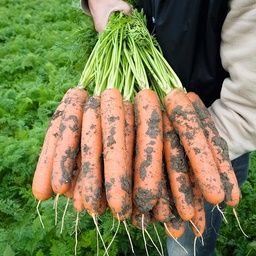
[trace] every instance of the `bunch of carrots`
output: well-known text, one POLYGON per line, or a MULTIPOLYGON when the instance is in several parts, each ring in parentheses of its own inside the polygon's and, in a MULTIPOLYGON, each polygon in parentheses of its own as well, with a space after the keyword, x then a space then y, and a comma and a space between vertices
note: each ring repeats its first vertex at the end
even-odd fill
POLYGON ((61 194, 73 201, 73 206, 78 214, 85 210, 97 224, 97 217, 109 208, 115 218, 125 224, 129 219, 134 226, 146 232, 147 226, 156 222, 163 223, 166 234, 175 238, 181 237, 185 230, 185 223, 189 222, 196 237, 201 237, 204 231, 205 225, 204 200, 216 206, 223 201, 234 208, 239 204, 240 190, 229 158, 227 144, 219 134, 208 110, 195 92, 186 92, 177 76, 164 58, 155 38, 147 31, 144 14, 135 9, 132 16, 125 16, 121 13, 113 14, 106 29, 100 36, 86 64, 80 80, 77 86, 68 90, 56 110, 49 125, 35 172, 31 191, 39 202, 50 198, 55 194, 55 204, 61 194), (93 92, 89 93, 88 87, 93 88, 93 92))

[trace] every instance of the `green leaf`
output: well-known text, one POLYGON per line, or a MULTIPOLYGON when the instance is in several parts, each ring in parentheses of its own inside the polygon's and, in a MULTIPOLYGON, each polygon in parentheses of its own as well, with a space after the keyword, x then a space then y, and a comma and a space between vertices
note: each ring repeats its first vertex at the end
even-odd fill
POLYGON ((12 249, 10 245, 7 245, 3 254, 3 256, 14 256, 15 254, 15 253, 12 249))

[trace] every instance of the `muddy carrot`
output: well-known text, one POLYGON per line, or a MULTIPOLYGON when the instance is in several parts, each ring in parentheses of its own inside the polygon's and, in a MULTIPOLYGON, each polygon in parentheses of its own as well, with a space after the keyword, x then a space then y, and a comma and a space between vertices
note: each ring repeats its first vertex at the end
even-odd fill
MULTIPOLYGON (((77 155, 76 161, 76 165, 74 169, 71 174, 71 184, 69 188, 64 194, 67 198, 67 200, 63 213, 62 217, 62 221, 60 233, 62 233, 64 226, 64 222, 65 216, 67 212, 70 200, 72 199, 76 201, 77 199, 77 195, 75 195, 75 200, 74 197, 74 192, 76 189, 77 184, 77 180, 81 171, 81 152, 79 151, 77 155)), ((56 199, 55 197, 55 204, 56 202, 55 208, 56 206, 55 211, 56 217, 57 219, 57 204, 58 198, 56 199)), ((76 211, 76 208, 75 209, 76 211)))
POLYGON ((195 215, 194 200, 189 175, 186 154, 183 147, 180 142, 180 139, 166 112, 163 112, 164 146, 164 157, 169 180, 171 189, 175 204, 181 218, 187 221, 191 219, 195 215))
POLYGON ((79 151, 77 155, 76 161, 76 165, 74 169, 71 174, 71 183, 69 189, 63 194, 67 197, 71 199, 73 198, 74 190, 77 180, 78 177, 80 172, 81 166, 81 152, 79 151))
POLYGON ((50 180, 52 171, 54 155, 55 150, 60 131, 60 124, 64 109, 66 99, 69 98, 72 89, 69 89, 65 94, 62 100, 55 111, 48 126, 43 145, 37 164, 33 179, 32 188, 33 195, 39 200, 46 200, 50 198, 53 194, 53 192, 50 180))
POLYGON ((104 90, 101 96, 101 114, 102 124, 103 146, 104 177, 105 186, 108 205, 113 213, 114 216, 118 216, 118 220, 124 220, 130 217, 132 211, 131 198, 130 200, 131 194, 129 194, 131 182, 126 180, 130 179, 127 172, 126 163, 125 138, 125 124, 123 103, 122 94, 116 89, 113 88, 104 90))
POLYGON ((136 140, 135 155, 134 181, 133 194, 134 203, 141 213, 148 212, 154 207, 159 197, 159 185, 161 181, 162 163, 163 141, 163 128, 161 108, 160 102, 157 93, 149 89, 145 89, 138 92, 136 96, 134 105, 135 111, 136 140))
POLYGON ((220 135, 209 111, 204 104, 198 95, 193 92, 189 92, 187 95, 191 101, 198 115, 205 132, 205 135, 207 139, 211 149, 217 166, 219 171, 225 192, 225 202, 230 206, 235 207, 238 205, 241 195, 239 186, 231 163, 229 156, 228 146, 225 140, 220 135))
POLYGON ((82 212, 84 208, 83 206, 82 189, 81 181, 82 171, 82 161, 81 150, 78 154, 76 162, 77 163, 77 167, 76 178, 73 190, 73 206, 76 212, 78 213, 82 212))
MULTIPOLYGON (((127 171, 130 177, 129 180, 130 181, 132 182, 133 167, 134 159, 134 155, 135 135, 135 124, 134 107, 132 103, 127 101, 124 101, 123 104, 124 108, 125 128, 125 143, 126 155, 126 159, 127 171)), ((132 193, 131 190, 130 193, 132 193)))
POLYGON ((170 195, 167 186, 167 178, 165 177, 164 168, 163 168, 162 172, 162 176, 159 188, 160 194, 159 198, 155 206, 153 207, 152 212, 154 219, 158 221, 163 223, 165 222, 169 222, 170 220, 173 216, 171 212, 170 197, 170 195))
POLYGON ((181 142, 190 161, 191 165, 203 194, 203 195, 208 202, 214 204, 218 204, 224 200, 225 193, 221 181, 215 161, 201 125, 195 110, 191 102, 183 90, 179 89, 174 89, 164 97, 164 103, 168 116, 180 138, 181 142))
MULTIPOLYGON (((135 136, 135 124, 134 107, 132 103, 128 101, 124 101, 123 104, 124 109, 125 129, 125 144, 126 158, 127 178, 128 186, 130 189, 128 192, 129 195, 132 195, 133 174, 134 164, 134 156, 135 136)), ((131 196, 127 198, 129 199, 128 204, 132 206, 133 204, 132 200, 132 196, 131 196)))
POLYGON ((149 224, 151 223, 152 219, 150 212, 146 212, 142 213, 138 210, 136 206, 134 206, 133 209, 131 218, 133 226, 134 226, 139 229, 146 229, 149 224))
POLYGON ((102 154, 103 150, 102 143, 101 115, 100 104, 101 104, 101 100, 99 96, 93 96, 87 98, 83 112, 82 130, 81 137, 81 146, 82 168, 82 189, 83 203, 84 207, 90 215, 97 214, 102 194, 103 179, 102 160, 102 154))
POLYGON ((195 208, 195 213, 191 220, 194 225, 190 225, 195 235, 195 236, 200 237, 203 233, 205 229, 206 221, 206 219, 204 207, 204 199, 194 174, 191 168, 190 163, 189 165, 189 175, 193 192, 195 208))
POLYGON ((186 227, 186 221, 183 220, 180 216, 175 205, 174 200, 171 193, 170 194, 170 202, 172 214, 172 217, 170 221, 165 223, 164 224, 165 229, 165 233, 169 236, 176 239, 180 237, 184 234, 186 227))
POLYGON ((69 97, 65 101, 65 106, 64 113, 61 120, 60 129, 60 133, 58 139, 54 156, 54 160, 51 177, 51 182, 53 191, 57 194, 64 194, 68 189, 71 183, 71 174, 73 170, 76 163, 76 158, 77 154, 80 149, 80 145, 81 129, 83 109, 85 101, 88 95, 86 91, 82 89, 76 88, 72 88, 69 97))

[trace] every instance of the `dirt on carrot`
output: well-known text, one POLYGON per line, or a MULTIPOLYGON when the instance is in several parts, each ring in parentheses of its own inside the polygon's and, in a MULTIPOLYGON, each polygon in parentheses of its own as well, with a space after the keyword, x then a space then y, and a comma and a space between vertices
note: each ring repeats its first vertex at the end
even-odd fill
POLYGON ((82 89, 76 88, 72 88, 70 95, 65 101, 65 106, 64 113, 60 125, 60 132, 57 143, 56 148, 54 155, 54 160, 51 177, 51 182, 53 191, 57 194, 64 194, 68 189, 71 183, 71 174, 75 166, 76 162, 76 157, 80 149, 81 128, 82 122, 83 107, 86 99, 88 95, 86 91, 82 89))
POLYGON ((37 164, 33 179, 32 186, 32 191, 34 196, 39 200, 46 200, 50 198, 53 194, 50 178, 51 176, 54 158, 54 154, 60 132, 60 125, 61 121, 64 111, 66 99, 70 97, 71 89, 70 89, 64 94, 63 98, 54 113, 48 126, 40 155, 37 164))
POLYGON ((189 92, 187 95, 194 107, 197 113, 204 131, 206 137, 210 147, 216 164, 218 169, 225 193, 225 201, 229 206, 236 207, 239 202, 241 194, 240 190, 233 168, 229 157, 229 153, 228 146, 226 142, 220 135, 208 109, 207 109, 202 101, 198 95, 193 92, 189 92))
POLYGON ((179 135, 181 142, 188 157, 203 194, 207 201, 213 204, 218 204, 224 200, 225 194, 214 158, 196 112, 191 102, 182 89, 175 89, 165 97, 164 104, 169 118, 174 126, 176 131, 179 135))
POLYGON ((161 108, 160 101, 157 95, 154 91, 145 89, 139 92, 136 96, 134 105, 135 109, 136 140, 136 148, 135 161, 134 178, 133 199, 136 206, 141 213, 147 212, 151 210, 157 202, 159 195, 159 185, 161 181, 162 163, 163 139, 163 128, 161 108))
POLYGON ((118 90, 113 88, 114 89, 106 89, 101 96, 101 111, 102 125, 103 147, 104 176, 104 182, 108 204, 114 216, 117 216, 119 220, 123 220, 129 218, 132 212, 131 195, 129 193, 131 190, 131 183, 129 180, 129 175, 127 171, 126 161, 125 138, 125 123, 123 103, 122 95, 118 90))

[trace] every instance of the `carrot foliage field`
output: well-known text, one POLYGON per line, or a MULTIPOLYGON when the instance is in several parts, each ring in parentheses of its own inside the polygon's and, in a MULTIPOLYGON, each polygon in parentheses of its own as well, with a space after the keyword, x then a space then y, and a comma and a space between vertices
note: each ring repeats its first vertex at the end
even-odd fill
MULTIPOLYGON (((63 95, 71 87, 77 85, 87 59, 97 39, 97 35, 90 17, 83 14, 79 6, 79 1, 69 1, 52 0, 46 1, 2 0, 0 11, 0 157, 0 255, 6 256, 19 255, 32 255, 41 256, 46 255, 59 256, 74 255, 75 242, 75 235, 74 231, 76 215, 70 202, 65 218, 63 230, 60 234, 62 217, 66 202, 65 198, 59 197, 57 224, 55 226, 55 213, 53 209, 54 198, 41 203, 40 210, 45 227, 43 229, 36 210, 37 202, 32 195, 31 188, 32 179, 47 127, 52 115, 63 95)), ((226 217, 229 222, 223 225, 216 249, 216 255, 220 256, 231 255, 256 255, 256 154, 252 152, 249 177, 242 189, 243 198, 240 203, 237 210, 242 227, 249 237, 245 237, 240 230, 231 210, 227 208, 226 217)), ((104 250, 91 217, 84 212, 80 219, 78 233, 77 255, 104 255, 104 250)), ((125 230, 122 226, 109 250, 109 255, 131 255, 130 243, 125 230)), ((106 244, 110 244, 117 226, 109 212, 100 217, 99 222, 100 231, 106 244)), ((145 249, 141 232, 130 226, 130 233, 136 255, 145 255, 145 249)), ((149 227, 149 231, 156 245, 160 247, 159 241, 153 228, 149 227)), ((150 240, 147 240, 151 255, 159 255, 150 240)), ((164 248, 165 244, 165 238, 162 226, 158 225, 158 230, 164 248)))

